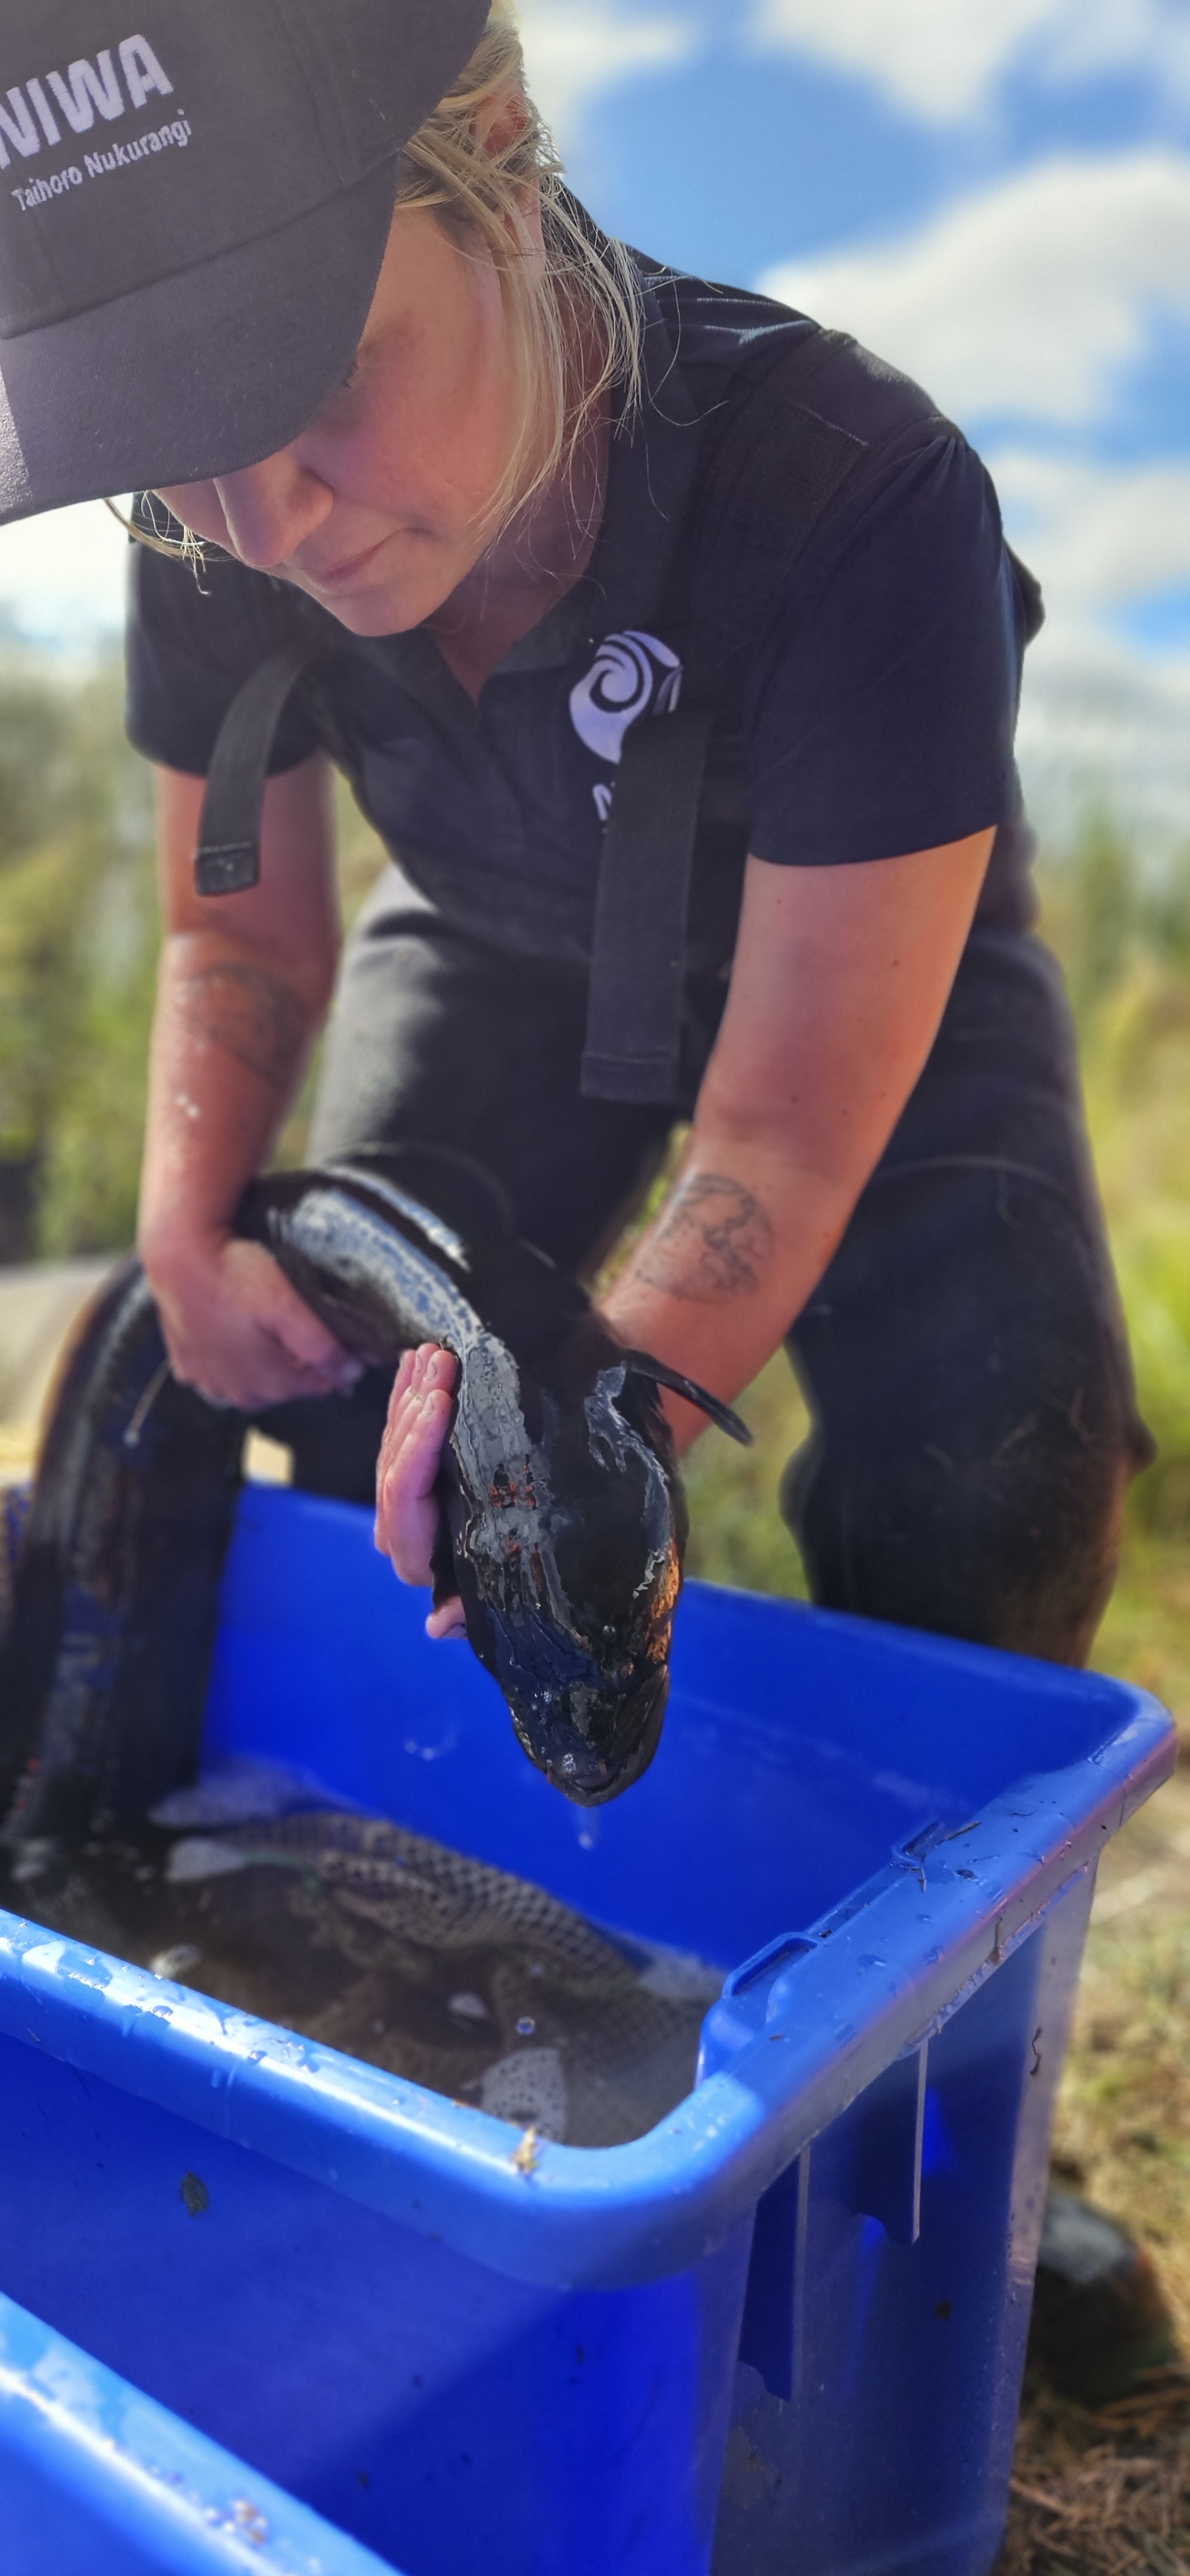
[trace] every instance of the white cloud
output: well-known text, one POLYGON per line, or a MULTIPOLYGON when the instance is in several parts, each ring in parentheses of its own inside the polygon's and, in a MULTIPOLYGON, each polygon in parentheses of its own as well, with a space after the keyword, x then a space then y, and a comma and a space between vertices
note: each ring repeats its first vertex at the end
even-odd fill
POLYGON ((1190 582, 1190 459, 1125 464, 1083 463, 1014 447, 990 458, 1010 538, 1040 576, 1047 600, 1047 623, 1027 658, 1018 747, 1028 796, 1036 818, 1059 841, 1091 799, 1103 802, 1136 835, 1138 846, 1158 861, 1185 847, 1190 813, 1190 652, 1160 656, 1132 640, 1115 622, 1121 612, 1190 582))
POLYGON ((1066 841, 1088 803, 1101 803, 1131 833, 1142 856, 1157 865, 1185 851, 1190 803, 1190 655, 1158 663, 1121 639, 1087 624, 1056 617, 1032 647, 1027 660, 1018 745, 1026 797, 1035 822, 1057 843, 1066 841))
POLYGON ((989 457, 1001 500, 1009 537, 1037 571, 1058 617, 1101 616, 1164 591, 1190 585, 1190 459, 1120 465, 1081 462, 1014 448, 989 457))
POLYGON ((754 30, 762 44, 805 53, 883 90, 901 108, 925 121, 947 122, 980 112, 1007 71, 1026 63, 1043 78, 1062 80, 1085 73, 1138 70, 1166 88, 1190 94, 1190 29, 1184 0, 755 0, 754 30))
POLYGON ((529 88, 565 153, 575 138, 583 109, 597 95, 640 77, 672 68, 695 51, 699 37, 689 18, 662 11, 636 12, 622 0, 521 0, 518 10, 529 88))
POLYGON ((40 642, 85 647, 120 630, 123 620, 128 539, 102 503, 92 502, 54 512, 0 529, 0 607, 16 619, 23 633, 40 642))
POLYGON ((1104 801, 1157 860, 1185 847, 1190 806, 1190 653, 1159 653, 1128 637, 1121 613, 1190 583, 1190 455, 1120 461, 1072 454, 1061 432, 1092 428, 1110 417, 1122 375, 1146 355, 1163 312, 1190 318, 1190 157, 1156 149, 1121 156, 1046 161, 954 206, 899 243, 787 265, 764 281, 770 290, 861 337, 924 381, 946 407, 967 421, 1009 414, 1050 432, 1044 449, 1021 434, 989 452, 1010 537, 1043 580, 1048 624, 1028 656, 1019 743, 1027 793, 1039 820, 1059 840, 1090 797, 1104 801))
POLYGON ((1053 14, 1054 0, 759 0, 755 27, 762 41, 805 52, 888 91, 899 106, 928 120, 947 121, 972 111, 1021 43, 1053 14))
POLYGON ((893 244, 783 264, 765 276, 766 290, 832 324, 843 326, 927 385, 933 396, 961 418, 1015 415, 1071 428, 1104 416, 1121 374, 1144 355, 1157 309, 1190 316, 1190 156, 1158 148, 1093 159, 1061 157, 1044 161, 946 209, 921 230, 893 244))

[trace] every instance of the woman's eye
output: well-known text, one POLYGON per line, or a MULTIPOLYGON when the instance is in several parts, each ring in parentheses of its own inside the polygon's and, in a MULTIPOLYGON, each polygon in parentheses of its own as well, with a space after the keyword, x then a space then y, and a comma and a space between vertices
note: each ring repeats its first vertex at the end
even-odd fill
POLYGON ((360 360, 358 351, 352 358, 348 367, 337 385, 326 399, 323 410, 330 410, 356 387, 360 376, 360 360))

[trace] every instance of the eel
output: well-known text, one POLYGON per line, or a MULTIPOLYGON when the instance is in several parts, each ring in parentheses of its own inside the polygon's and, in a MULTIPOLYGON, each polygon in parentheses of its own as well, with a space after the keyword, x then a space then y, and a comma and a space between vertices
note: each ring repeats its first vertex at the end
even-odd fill
MULTIPOLYGON (((433 1340, 456 1355, 459 1376, 438 1488, 440 1531, 434 1559, 436 1597, 458 1590, 471 1646, 503 1691, 521 1747, 559 1791, 583 1806, 612 1799, 641 1777, 657 1748, 667 1696, 669 1644, 688 1528, 684 1500, 658 1389, 672 1386, 740 1440, 750 1436, 728 1408, 651 1357, 619 1346, 581 1286, 516 1235, 499 1187, 461 1155, 415 1147, 365 1150, 348 1162, 254 1181, 237 1212, 236 1231, 268 1247, 296 1288, 348 1349, 369 1364, 395 1368, 402 1349, 433 1340)), ((235 1521, 247 1416, 209 1403, 173 1378, 150 1288, 135 1257, 101 1283, 66 1357, 48 1422, 0 1666, 0 1811, 5 1842, 75 1841, 119 1831, 195 1775, 221 1567, 235 1521)))

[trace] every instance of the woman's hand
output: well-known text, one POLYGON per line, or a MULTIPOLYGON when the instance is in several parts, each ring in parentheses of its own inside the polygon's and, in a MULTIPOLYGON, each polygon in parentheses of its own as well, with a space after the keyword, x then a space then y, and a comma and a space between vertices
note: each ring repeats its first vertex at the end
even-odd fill
POLYGON ((215 1403, 250 1411, 295 1399, 348 1391, 361 1375, 361 1363, 349 1355, 293 1288, 272 1256, 261 1246, 221 1232, 164 1250, 145 1249, 145 1272, 155 1296, 175 1376, 215 1403))
POLYGON ((299 1296, 266 1250, 233 1236, 234 1213, 248 1180, 265 1169, 330 998, 338 946, 331 771, 321 754, 268 783, 262 808, 262 881, 247 893, 201 898, 194 888, 194 850, 200 827, 204 780, 165 770, 158 774, 164 936, 152 1048, 149 1109, 139 1220, 141 1251, 177 1376, 214 1401, 248 1410, 349 1388, 360 1369, 299 1296))
MULTIPOLYGON (((393 1388, 378 1465, 375 1543, 379 1551, 388 1555, 400 1580, 415 1586, 428 1586, 433 1580, 431 1560, 438 1528, 439 1508, 433 1492, 450 1423, 458 1363, 451 1354, 429 1343, 404 1354, 393 1388)), ((456 1596, 435 1608, 426 1621, 426 1633, 433 1639, 465 1635, 462 1603, 456 1596)))

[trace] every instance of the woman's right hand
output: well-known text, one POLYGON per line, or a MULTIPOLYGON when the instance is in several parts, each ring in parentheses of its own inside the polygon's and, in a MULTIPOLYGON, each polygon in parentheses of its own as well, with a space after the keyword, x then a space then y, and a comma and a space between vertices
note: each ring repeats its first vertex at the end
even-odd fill
POLYGON ((145 1246, 142 1252, 147 1277, 155 1298, 175 1376, 214 1403, 250 1412, 295 1399, 348 1391, 362 1374, 362 1364, 348 1354, 293 1288, 272 1256, 260 1245, 220 1232, 165 1247, 145 1246))
MULTIPOLYGON (((375 1544, 390 1559, 400 1580, 414 1586, 427 1586, 433 1582, 433 1555, 439 1520, 436 1486, 444 1447, 450 1428, 459 1367, 453 1355, 435 1344, 404 1352, 390 1398, 387 1422, 378 1463, 375 1544)), ((426 1620, 426 1633, 434 1640, 466 1636, 462 1599, 452 1596, 439 1601, 426 1620)))

